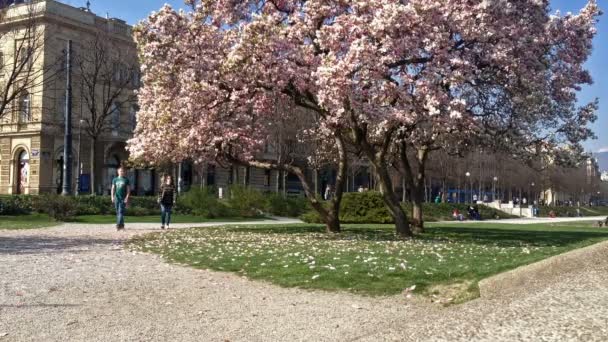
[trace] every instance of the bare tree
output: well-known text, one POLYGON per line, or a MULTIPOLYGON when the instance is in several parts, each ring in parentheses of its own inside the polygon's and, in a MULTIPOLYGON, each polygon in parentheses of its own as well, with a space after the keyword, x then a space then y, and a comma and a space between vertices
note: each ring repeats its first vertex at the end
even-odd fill
POLYGON ((137 97, 132 89, 139 85, 139 70, 135 56, 135 52, 118 45, 108 33, 99 30, 92 38, 80 44, 80 49, 75 54, 75 68, 82 84, 81 94, 83 103, 88 112, 83 118, 83 131, 91 140, 90 148, 91 190, 95 194, 96 153, 100 137, 106 134, 118 135, 120 131, 120 116, 121 110, 126 104, 135 103, 137 97))
POLYGON ((57 72, 54 62, 48 63, 43 60, 45 39, 44 32, 39 20, 40 14, 35 2, 18 6, 0 8, 0 41, 4 47, 10 47, 0 51, 0 121, 7 122, 27 122, 32 121, 32 96, 42 92, 42 84, 53 78, 57 72))

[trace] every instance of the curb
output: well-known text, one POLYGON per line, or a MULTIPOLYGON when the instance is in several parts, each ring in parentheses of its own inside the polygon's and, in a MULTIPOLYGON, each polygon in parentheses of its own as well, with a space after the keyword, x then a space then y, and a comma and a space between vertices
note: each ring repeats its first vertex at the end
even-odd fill
POLYGON ((595 268, 608 265, 608 241, 604 241, 596 244, 562 254, 551 257, 529 265, 519 267, 515 269, 484 279, 479 282, 480 298, 495 298, 515 295, 521 291, 524 286, 526 290, 533 288, 542 288, 562 274, 585 270, 591 268, 595 268))

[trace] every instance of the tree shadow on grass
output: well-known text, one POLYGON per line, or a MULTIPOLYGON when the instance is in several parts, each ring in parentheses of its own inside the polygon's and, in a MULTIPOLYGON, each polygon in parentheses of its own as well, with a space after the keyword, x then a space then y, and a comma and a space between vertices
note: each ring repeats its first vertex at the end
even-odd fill
MULTIPOLYGON (((450 240, 451 242, 482 245, 489 245, 503 247, 515 247, 524 245, 533 246, 554 246, 558 247, 574 244, 593 239, 608 239, 608 231, 592 231, 573 227, 559 229, 534 227, 530 228, 524 226, 516 228, 472 227, 427 227, 425 233, 414 238, 420 241, 441 241, 450 240)), ((263 234, 320 234, 315 237, 326 240, 352 240, 375 241, 397 241, 401 239, 394 234, 394 229, 390 226, 366 225, 349 225, 344 227, 342 232, 338 234, 325 234, 325 227, 321 225, 288 225, 286 226, 237 227, 227 228, 228 230, 263 234)))
POLYGON ((76 238, 72 237, 68 238, 41 236, 16 236, 14 237, 0 237, 0 255, 7 255, 16 254, 20 255, 27 254, 44 254, 61 253, 68 250, 72 253, 86 252, 89 247, 103 245, 109 246, 115 244, 116 240, 112 239, 90 238, 92 237, 82 238, 76 238))

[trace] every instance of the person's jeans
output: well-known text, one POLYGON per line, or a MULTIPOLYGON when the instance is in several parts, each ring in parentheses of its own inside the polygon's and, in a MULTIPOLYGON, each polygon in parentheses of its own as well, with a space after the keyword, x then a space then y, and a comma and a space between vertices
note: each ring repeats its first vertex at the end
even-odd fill
POLYGON ((125 213, 126 205, 124 201, 115 200, 115 206, 117 218, 117 225, 122 226, 124 226, 124 217, 125 213))
POLYGON ((161 222, 162 226, 169 225, 170 223, 171 218, 172 206, 165 205, 161 204, 161 222))

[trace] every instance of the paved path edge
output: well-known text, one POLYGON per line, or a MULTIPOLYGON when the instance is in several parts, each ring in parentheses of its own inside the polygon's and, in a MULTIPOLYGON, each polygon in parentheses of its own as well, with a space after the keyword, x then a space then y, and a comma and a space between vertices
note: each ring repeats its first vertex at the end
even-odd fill
POLYGON ((557 278, 560 274, 576 272, 591 268, 600 264, 608 262, 608 241, 604 241, 592 245, 547 258, 543 260, 527 265, 484 279, 479 282, 479 289, 481 298, 497 298, 502 297, 515 296, 522 291, 524 287, 528 290, 533 289, 541 289, 550 284, 553 279, 557 278))

